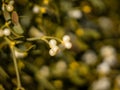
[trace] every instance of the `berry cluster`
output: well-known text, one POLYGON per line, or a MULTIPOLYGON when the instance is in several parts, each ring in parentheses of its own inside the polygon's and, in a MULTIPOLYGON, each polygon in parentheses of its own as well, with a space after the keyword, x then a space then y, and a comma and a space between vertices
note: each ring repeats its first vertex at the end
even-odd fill
POLYGON ((49 42, 49 45, 51 49, 50 48, 49 53, 52 57, 53 56, 58 52, 59 48, 57 45, 57 41, 55 39, 51 39, 49 42))
POLYGON ((63 41, 65 48, 70 49, 72 47, 72 43, 70 41, 70 37, 67 35, 66 34, 63 38, 63 41))
MULTIPOLYGON (((57 45, 57 41, 55 39, 51 39, 49 42, 49 45, 51 49, 49 50, 49 54, 52 56, 57 55, 55 54, 59 51, 59 47, 57 45)), ((63 39, 61 40, 61 44, 66 48, 69 49, 73 46, 72 45, 70 41, 70 36, 68 35, 63 36, 63 39)))

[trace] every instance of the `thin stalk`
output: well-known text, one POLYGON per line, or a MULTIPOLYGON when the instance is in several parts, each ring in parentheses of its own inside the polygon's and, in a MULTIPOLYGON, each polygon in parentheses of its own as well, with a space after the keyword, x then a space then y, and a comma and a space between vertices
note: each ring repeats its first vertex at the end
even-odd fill
POLYGON ((15 69, 17 80, 17 85, 18 83, 17 87, 20 88, 21 88, 21 84, 19 72, 17 62, 14 51, 14 47, 11 47, 11 49, 13 60, 15 69))
POLYGON ((42 40, 46 42, 47 43, 48 43, 47 39, 55 39, 61 43, 62 43, 64 42, 60 39, 55 37, 49 36, 44 36, 40 38, 30 38, 26 39, 29 41, 42 40))
POLYGON ((61 43, 62 43, 64 42, 60 39, 55 37, 49 36, 45 36, 42 38, 49 39, 55 39, 61 43))
POLYGON ((13 61, 15 69, 17 80, 17 88, 21 88, 21 84, 19 72, 17 62, 15 55, 15 49, 14 45, 15 47, 15 42, 14 41, 10 41, 7 37, 3 38, 6 40, 9 45, 10 49, 11 49, 13 61))
POLYGON ((42 38, 37 38, 39 37, 35 38, 37 37, 33 38, 27 38, 28 41, 32 41, 39 40, 42 38))
POLYGON ((32 41, 41 40, 47 43, 48 45, 49 43, 46 39, 42 38, 28 38, 27 41, 32 41))

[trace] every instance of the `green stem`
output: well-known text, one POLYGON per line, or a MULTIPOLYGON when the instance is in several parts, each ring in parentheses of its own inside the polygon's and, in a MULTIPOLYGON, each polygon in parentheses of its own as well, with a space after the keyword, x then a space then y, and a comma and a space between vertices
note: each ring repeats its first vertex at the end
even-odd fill
POLYGON ((55 37, 49 36, 45 36, 42 38, 49 39, 55 39, 61 43, 62 43, 64 42, 60 39, 55 37))
POLYGON ((55 37, 49 36, 44 36, 40 38, 30 38, 26 39, 29 41, 42 40, 46 42, 47 43, 48 43, 47 39, 55 39, 61 43, 62 43, 64 42, 60 39, 55 37))
POLYGON ((19 72, 17 62, 14 51, 15 51, 13 46, 12 48, 11 46, 11 49, 13 60, 16 73, 17 81, 17 85, 18 83, 17 87, 20 88, 21 88, 21 84, 19 72))
POLYGON ((27 38, 28 41, 32 41, 39 40, 42 38, 38 38, 34 37, 36 38, 27 38))
POLYGON ((15 69, 17 80, 17 88, 21 88, 21 84, 19 72, 17 62, 15 55, 15 47, 14 49, 15 42, 14 41, 10 41, 7 37, 3 38, 6 40, 9 45, 10 49, 11 49, 13 61, 15 69))
POLYGON ((48 45, 49 43, 46 39, 42 38, 29 38, 26 40, 30 41, 41 40, 47 43, 48 45))

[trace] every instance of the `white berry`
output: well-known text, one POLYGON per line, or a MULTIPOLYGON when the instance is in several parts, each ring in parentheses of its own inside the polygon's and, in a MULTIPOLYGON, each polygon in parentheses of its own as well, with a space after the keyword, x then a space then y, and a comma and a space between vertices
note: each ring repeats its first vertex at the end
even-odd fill
POLYGON ((9 28, 5 28, 3 31, 3 32, 5 36, 8 36, 12 33, 11 32, 9 28))
POLYGON ((54 48, 50 48, 55 52, 57 52, 59 49, 59 47, 57 46, 52 47, 54 48))
POLYGON ((57 42, 55 39, 51 39, 49 42, 49 44, 51 48, 55 46, 56 46, 57 42))
POLYGON ((39 6, 35 5, 33 8, 33 12, 35 13, 39 13, 40 9, 39 6))
POLYGON ((76 9, 77 10, 70 10, 68 13, 69 16, 76 19, 82 18, 82 16, 83 16, 81 11, 76 9))
POLYGON ((69 41, 70 41, 70 36, 66 35, 64 37, 63 35, 63 40, 64 42, 69 41))
POLYGON ((50 49, 49 54, 52 56, 56 55, 56 52, 52 49, 50 49))
POLYGON ((73 45, 69 42, 65 42, 64 44, 65 48, 70 49, 72 46, 73 45))
POLYGON ((9 4, 6 6, 6 10, 9 12, 12 12, 14 8, 13 5, 9 4))

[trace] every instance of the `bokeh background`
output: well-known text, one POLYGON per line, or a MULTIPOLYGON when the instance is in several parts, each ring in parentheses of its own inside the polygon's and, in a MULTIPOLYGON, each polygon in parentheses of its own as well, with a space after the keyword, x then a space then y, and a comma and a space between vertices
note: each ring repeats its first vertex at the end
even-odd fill
MULTIPOLYGON (((25 46, 33 45, 37 46, 28 52, 28 56, 24 58, 20 58, 18 61, 18 66, 20 70, 20 75, 23 87, 27 90, 120 90, 120 9, 120 0, 15 0, 14 8, 17 12, 19 16, 20 22, 24 30, 24 34, 25 38, 33 36, 38 36, 42 34, 59 38, 61 38, 66 34, 70 36, 72 44, 72 48, 68 50, 66 49, 59 53, 55 56, 49 56, 49 48, 47 44, 41 41, 25 42, 25 46)), ((12 60, 11 53, 7 45, 4 46, 5 41, 0 37, 0 90, 13 90, 16 86, 16 77, 14 67, 12 60)), ((1 9, 0 10, 0 26, 2 26, 5 21, 1 9)), ((0 1, 0 8, 2 5, 2 1, 0 1)), ((10 0, 5 0, 8 1, 10 0)))

